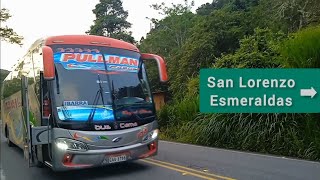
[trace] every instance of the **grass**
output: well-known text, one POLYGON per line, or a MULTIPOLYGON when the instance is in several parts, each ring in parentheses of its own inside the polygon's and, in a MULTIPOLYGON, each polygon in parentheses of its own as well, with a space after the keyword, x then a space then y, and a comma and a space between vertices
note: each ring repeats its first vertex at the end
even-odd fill
POLYGON ((292 35, 293 36, 282 44, 281 53, 283 55, 284 59, 283 64, 284 62, 287 67, 300 68, 320 68, 320 26, 316 26, 314 27, 310 27, 296 33, 292 35))
MULTIPOLYGON (((163 124, 164 115, 160 119, 161 138, 167 140, 182 142, 215 147, 248 151, 279 155, 301 158, 311 160, 320 160, 320 124, 313 115, 307 114, 203 114, 193 111, 188 117, 181 112, 176 114, 176 116, 168 116, 175 119, 170 120, 168 124, 163 124), (183 119, 179 118, 186 118, 189 120, 183 119)), ((178 110, 182 111, 188 106, 180 104, 166 108, 170 109, 179 106, 178 110)), ((158 115, 163 115, 161 111, 158 115)))

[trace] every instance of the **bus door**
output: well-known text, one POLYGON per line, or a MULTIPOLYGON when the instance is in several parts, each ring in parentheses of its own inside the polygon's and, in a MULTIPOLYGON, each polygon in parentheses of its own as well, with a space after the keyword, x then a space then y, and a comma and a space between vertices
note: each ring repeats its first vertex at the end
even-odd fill
POLYGON ((29 167, 34 166, 38 158, 37 159, 38 152, 37 154, 36 146, 39 145, 47 144, 50 142, 51 136, 50 130, 49 126, 40 126, 36 127, 32 124, 30 122, 30 111, 28 91, 29 91, 28 84, 28 78, 24 76, 22 76, 22 103, 25 126, 26 131, 24 145, 24 156, 28 161, 29 167))
POLYGON ((32 163, 32 153, 31 136, 31 132, 30 117, 29 118, 30 114, 28 93, 28 78, 24 76, 23 75, 21 79, 22 81, 22 89, 21 93, 22 101, 22 108, 25 126, 25 133, 26 131, 24 138, 24 147, 23 145, 24 157, 28 160, 29 168, 32 163))

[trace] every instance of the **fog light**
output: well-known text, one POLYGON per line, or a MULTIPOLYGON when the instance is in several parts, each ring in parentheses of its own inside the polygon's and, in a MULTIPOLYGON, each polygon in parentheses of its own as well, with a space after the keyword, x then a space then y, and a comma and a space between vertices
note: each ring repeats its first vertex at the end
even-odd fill
POLYGON ((151 151, 156 149, 156 142, 152 142, 152 143, 148 145, 149 150, 151 151))
POLYGON ((72 162, 72 160, 73 156, 69 154, 65 154, 63 158, 63 164, 67 164, 72 162))

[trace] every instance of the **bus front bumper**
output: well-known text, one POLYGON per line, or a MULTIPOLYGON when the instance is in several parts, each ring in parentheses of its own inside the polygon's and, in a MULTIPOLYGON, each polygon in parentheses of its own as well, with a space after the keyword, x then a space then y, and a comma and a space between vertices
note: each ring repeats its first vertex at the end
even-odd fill
POLYGON ((150 157, 156 155, 158 151, 158 138, 153 141, 145 144, 140 143, 128 146, 116 148, 96 150, 90 150, 82 152, 78 151, 71 151, 67 150, 63 151, 56 149, 56 153, 53 153, 52 169, 55 171, 64 171, 76 169, 80 169, 98 167, 117 163, 150 157))

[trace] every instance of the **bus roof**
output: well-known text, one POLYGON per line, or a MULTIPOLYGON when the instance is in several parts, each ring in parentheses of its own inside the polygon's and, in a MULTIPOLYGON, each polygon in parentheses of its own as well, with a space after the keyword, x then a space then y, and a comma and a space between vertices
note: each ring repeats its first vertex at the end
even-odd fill
POLYGON ((111 38, 101 36, 87 35, 63 35, 59 36, 51 36, 46 38, 44 43, 46 44, 44 45, 63 44, 73 44, 90 45, 103 46, 117 48, 125 49, 137 52, 139 52, 138 48, 132 44, 119 40, 111 38))

